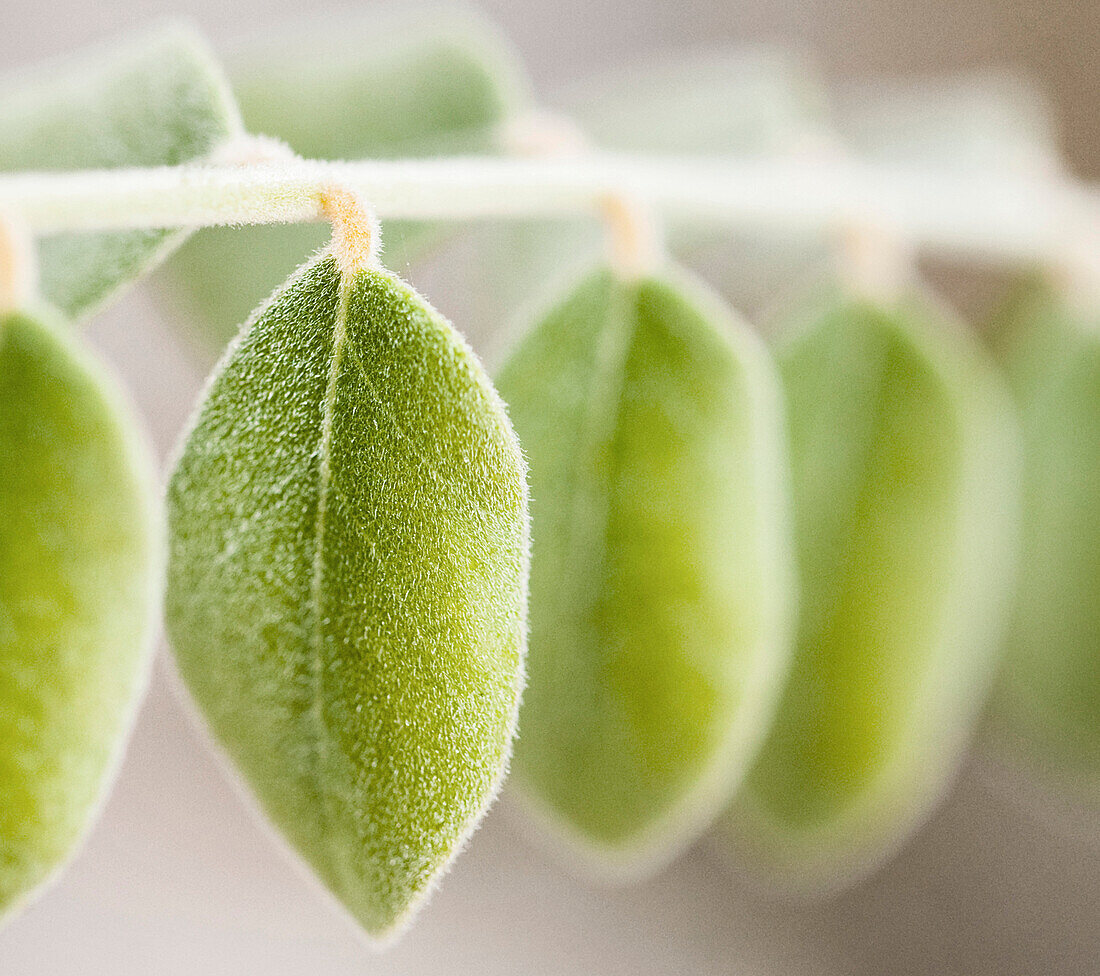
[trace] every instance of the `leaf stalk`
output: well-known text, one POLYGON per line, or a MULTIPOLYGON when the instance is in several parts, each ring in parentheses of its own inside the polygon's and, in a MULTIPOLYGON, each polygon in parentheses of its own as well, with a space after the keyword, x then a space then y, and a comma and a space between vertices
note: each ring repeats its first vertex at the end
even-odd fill
POLYGON ((452 158, 326 162, 296 159, 242 166, 195 165, 167 168, 0 175, 0 212, 14 214, 38 234, 69 232, 326 220, 325 191, 337 185, 357 194, 381 219, 479 220, 600 215, 610 197, 628 198, 660 217, 769 233, 834 234, 859 224, 886 228, 912 248, 1000 263, 1062 263, 1082 239, 1095 239, 1100 223, 1100 190, 1058 176, 1043 180, 997 175, 905 169, 849 160, 812 161, 783 159, 665 158, 593 154, 566 159, 452 158))

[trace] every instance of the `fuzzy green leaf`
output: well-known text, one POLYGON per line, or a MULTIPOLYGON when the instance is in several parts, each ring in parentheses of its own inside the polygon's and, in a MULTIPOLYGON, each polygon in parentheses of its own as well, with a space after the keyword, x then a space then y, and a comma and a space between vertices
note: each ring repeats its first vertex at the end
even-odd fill
MULTIPOLYGON (((66 170, 139 166, 177 165, 203 157, 240 129, 239 117, 224 79, 202 40, 187 27, 174 26, 156 31, 119 49, 39 69, 29 76, 7 78, 0 87, 0 171, 66 170)), ((66 234, 45 238, 40 245, 41 285, 44 296, 73 317, 86 317, 111 299, 122 288, 165 258, 186 237, 186 232, 166 229, 134 232, 66 234)))
POLYGON ((159 601, 161 536, 153 487, 152 463, 112 382, 63 335, 63 326, 26 314, 12 314, 0 319, 0 588, 0 912, 12 910, 64 863, 87 831, 119 757, 142 688, 159 601))
MULTIPOLYGON (((347 24, 337 31, 330 23, 322 36, 303 39, 300 34, 264 48, 238 64, 231 74, 248 131, 279 137, 303 157, 322 159, 377 158, 484 152, 493 148, 498 125, 516 108, 522 88, 508 50, 477 17, 401 15, 380 22, 377 16, 347 24)), ((254 228, 211 228, 200 231, 169 266, 172 282, 194 313, 187 323, 195 332, 197 351, 212 355, 219 353, 251 311, 312 252, 325 243, 325 230, 317 224, 254 228)), ((441 235, 441 227, 423 223, 393 222, 385 225, 384 241, 388 266, 401 268, 441 235)))
POLYGON ((167 621, 182 676, 211 728, 284 835, 369 933, 382 938, 398 930, 462 845, 496 792, 508 759, 522 677, 527 560, 526 484, 522 458, 499 399, 468 347, 409 287, 382 271, 364 271, 347 280, 325 256, 301 271, 252 322, 222 362, 187 439, 169 487, 170 551, 167 621))
POLYGON ((771 734, 732 811, 731 824, 768 873, 782 884, 810 889, 843 884, 881 860, 933 807, 958 763, 992 675, 1013 569, 1017 446, 1010 403, 989 363, 959 325, 946 324, 914 303, 887 309, 834 296, 812 310, 778 354, 787 397, 801 596, 799 638, 793 671, 771 734))
POLYGON ((499 377, 531 466, 533 538, 529 679, 515 761, 516 778, 526 795, 579 850, 604 867, 636 871, 671 856, 721 811, 767 727, 787 661, 791 593, 782 428, 777 381, 767 351, 747 329, 679 282, 654 278, 627 283, 602 270, 588 277, 521 343, 499 377))
POLYGON ((1023 746, 1043 767, 1095 792, 1100 784, 1100 338, 1095 314, 1081 310, 1052 286, 1033 281, 1020 290, 998 316, 994 327, 1001 338, 1000 353, 1020 409, 1024 443, 1024 503, 1019 582, 994 717, 1001 730, 1023 746))

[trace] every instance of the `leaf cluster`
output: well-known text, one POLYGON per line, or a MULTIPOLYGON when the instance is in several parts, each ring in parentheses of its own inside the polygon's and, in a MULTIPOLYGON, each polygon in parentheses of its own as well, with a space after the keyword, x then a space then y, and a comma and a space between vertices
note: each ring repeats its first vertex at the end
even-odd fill
MULTIPOLYGON (((712 231, 685 223, 663 227, 669 254, 637 274, 610 265, 598 221, 530 221, 460 229, 410 222, 385 226, 387 265, 414 272, 434 250, 438 291, 499 355, 491 376, 462 334, 404 280, 313 226, 203 229, 53 235, 37 241, 40 293, 0 315, 0 912, 19 906, 73 854, 105 793, 140 696, 162 593, 175 664, 205 727, 293 850, 374 939, 397 935, 463 847, 501 788, 514 750, 514 792, 533 817, 597 873, 635 877, 658 868, 715 824, 736 856, 774 884, 820 893, 854 882, 888 857, 936 806, 986 714, 999 742, 1088 791, 1100 780, 1100 352, 1091 309, 1050 279, 1027 280, 994 319, 995 355, 921 284, 874 297, 846 282, 830 241, 712 231), (139 420, 73 328, 181 247, 160 278, 176 318, 215 366, 159 497, 139 420), (760 311, 786 290, 794 311, 760 311), (825 287, 794 288, 810 267, 825 287)), ((281 138, 297 154, 324 159, 504 152, 531 99, 505 46, 476 19, 404 16, 282 46, 271 40, 223 70, 192 30, 168 26, 120 48, 12 80, 0 88, 0 172, 190 165, 231 157, 246 132, 281 138)), ((772 155, 846 143, 856 154, 941 168, 998 165, 1033 174, 1058 165, 1044 114, 1031 96, 996 76, 829 100, 800 60, 760 50, 599 78, 558 100, 601 147, 653 153, 772 155)))

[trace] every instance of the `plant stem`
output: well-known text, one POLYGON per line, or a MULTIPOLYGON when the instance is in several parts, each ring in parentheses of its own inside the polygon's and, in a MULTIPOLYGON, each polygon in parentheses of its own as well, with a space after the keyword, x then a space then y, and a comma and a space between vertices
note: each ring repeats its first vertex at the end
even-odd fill
POLYGON ((325 191, 339 185, 359 195, 382 218, 445 219, 522 218, 596 214, 609 196, 624 195, 662 216, 768 232, 836 233, 854 226, 879 227, 914 247, 993 260, 1058 263, 1076 256, 1100 226, 1100 192, 1067 179, 917 171, 846 161, 692 159, 592 155, 567 159, 469 158, 331 163, 295 159, 273 164, 22 174, 0 176, 0 210, 21 219, 37 233, 324 220, 322 201, 325 191))

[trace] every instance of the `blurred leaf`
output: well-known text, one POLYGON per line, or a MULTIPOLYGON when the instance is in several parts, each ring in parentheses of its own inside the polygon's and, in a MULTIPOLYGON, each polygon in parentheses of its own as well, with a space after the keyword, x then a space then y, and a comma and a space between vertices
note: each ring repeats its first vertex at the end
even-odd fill
MULTIPOLYGON (((496 148, 497 128, 524 98, 523 85, 505 46, 481 19, 447 12, 393 15, 388 21, 370 17, 304 37, 299 33, 268 45, 233 69, 234 86, 248 131, 279 137, 303 157, 323 159, 377 158, 484 152, 496 148)), ((325 244, 325 230, 312 224, 258 228, 213 228, 200 231, 169 268, 192 310, 201 350, 218 354, 252 310, 313 251, 325 244), (247 279, 238 271, 247 266, 247 279)), ((384 235, 387 263, 393 268, 412 260, 441 235, 442 227, 423 223, 387 222, 384 235)))
POLYGON ((499 399, 467 345, 407 285, 373 269, 343 279, 331 257, 323 257, 297 274, 248 327, 216 373, 171 479, 168 628, 183 677, 215 734, 249 783, 262 807, 324 882, 373 937, 388 937, 400 929, 473 830, 498 788, 508 758, 522 680, 527 563, 527 510, 523 460, 499 399))
POLYGON ((1022 414, 1025 485, 1020 577, 994 717, 998 725, 1045 769, 1095 791, 1100 781, 1100 340, 1095 311, 1079 308, 1052 286, 1035 281, 1023 286, 997 317, 994 327, 1000 340, 1000 353, 1022 414))
POLYGON ((327 159, 354 158, 368 152, 392 157, 469 151, 484 145, 487 134, 524 96, 524 83, 511 53, 490 24, 478 17, 450 10, 428 12, 421 10, 326 24, 324 32, 293 32, 261 46, 250 56, 242 57, 232 70, 234 86, 248 130, 280 137, 304 157, 327 159))
POLYGON ((626 282, 600 270, 590 275, 527 336, 504 367, 499 380, 531 464, 534 551, 528 684, 515 760, 515 774, 524 792, 564 837, 606 868, 642 869, 669 857, 696 836, 724 806, 766 730, 786 667, 792 592, 779 390, 769 356, 757 339, 710 299, 665 278, 626 282))
POLYGON ((734 155, 765 155, 790 152, 800 147, 815 148, 830 137, 828 104, 822 84, 804 58, 781 48, 749 47, 725 51, 697 52, 671 60, 646 60, 584 79, 559 95, 556 101, 601 147, 619 151, 673 154, 734 155))
POLYGON ((832 295, 808 310, 778 354, 787 398, 793 468, 794 510, 802 598, 796 662, 772 731, 729 817, 738 838, 773 881, 811 891, 846 884, 886 857, 933 808, 958 765, 993 672, 1012 575, 1016 510, 1017 447, 1011 406, 990 365, 963 329, 911 300, 890 308, 832 295))
MULTIPOLYGON (((226 85, 203 41, 190 28, 174 25, 146 34, 124 46, 6 79, 0 86, 0 171, 85 169, 136 166, 177 165, 203 157, 239 130, 239 119, 226 85)), ((44 297, 73 316, 86 317, 170 253, 187 235, 183 230, 154 230, 128 232, 69 234, 45 238, 40 244, 41 284, 44 297)))
POLYGON ((926 79, 908 79, 903 82, 876 80, 874 84, 851 90, 837 102, 837 130, 852 151, 866 157, 911 167, 933 167, 1047 176, 1060 170, 1058 142, 1052 108, 1027 78, 1003 72, 987 72, 926 79))
POLYGON ((13 910, 70 857, 90 826, 121 753, 144 680, 160 593, 160 540, 152 462, 112 381, 62 334, 62 327, 22 313, 0 318, 0 583, 0 912, 13 910))

